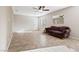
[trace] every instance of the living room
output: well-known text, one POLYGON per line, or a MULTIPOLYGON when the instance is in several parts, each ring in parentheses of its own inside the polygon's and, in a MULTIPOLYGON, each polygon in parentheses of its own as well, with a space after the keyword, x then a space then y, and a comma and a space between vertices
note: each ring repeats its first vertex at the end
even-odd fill
MULTIPOLYGON (((12 27, 11 25, 12 29, 12 32, 11 32, 13 36, 12 35, 12 39, 8 40, 9 43, 7 44, 8 46, 8 51, 12 52, 16 51, 14 52, 23 51, 28 51, 32 50, 37 51, 48 51, 50 50, 51 52, 58 51, 62 51, 60 52, 65 51, 65 52, 68 51, 79 51, 79 43, 78 45, 79 41, 79 30, 78 25, 79 25, 78 21, 79 17, 79 7, 77 6, 13 6, 12 9, 13 14, 12 27), (41 49, 39 50, 33 50, 35 49, 41 49), (45 28, 49 28, 48 30, 45 28), (50 32, 53 31, 54 28, 54 32, 50 32), (67 33, 63 33, 64 31, 67 33), (61 32, 62 34, 58 34, 61 32), (54 34, 49 34, 52 33, 54 34), (57 30, 59 31, 56 31, 57 30), (44 48, 46 49, 43 49, 44 48), (44 50, 41 50, 42 49, 44 50)), ((6 44, 4 47, 5 49, 6 44)), ((8 15, 7 17, 9 17, 8 15)))

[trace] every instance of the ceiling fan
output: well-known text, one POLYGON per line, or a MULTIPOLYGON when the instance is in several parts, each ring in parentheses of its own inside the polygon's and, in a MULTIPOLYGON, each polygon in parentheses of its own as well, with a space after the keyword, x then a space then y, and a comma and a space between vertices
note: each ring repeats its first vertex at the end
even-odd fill
POLYGON ((49 11, 50 10, 44 7, 46 6, 39 6, 39 10, 45 11, 49 11))
POLYGON ((38 6, 33 8, 39 11, 49 11, 48 7, 47 9, 46 6, 38 6))

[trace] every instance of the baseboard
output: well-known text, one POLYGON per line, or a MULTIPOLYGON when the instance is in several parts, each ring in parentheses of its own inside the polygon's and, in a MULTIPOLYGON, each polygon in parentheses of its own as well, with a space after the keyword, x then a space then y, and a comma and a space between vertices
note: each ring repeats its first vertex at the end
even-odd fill
POLYGON ((71 36, 70 35, 70 39, 74 39, 79 40, 79 37, 71 36))
POLYGON ((30 33, 34 31, 32 31, 13 31, 13 33, 30 33))

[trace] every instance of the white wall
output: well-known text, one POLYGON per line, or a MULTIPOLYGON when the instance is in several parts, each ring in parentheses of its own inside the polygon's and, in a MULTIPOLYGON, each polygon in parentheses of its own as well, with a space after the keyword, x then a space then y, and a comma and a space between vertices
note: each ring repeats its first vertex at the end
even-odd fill
POLYGON ((7 11, 6 9, 7 13, 7 17, 6 15, 7 19, 7 50, 9 48, 13 34, 12 31, 12 24, 14 17, 12 7, 7 7, 7 11))
POLYGON ((10 39, 9 39, 11 31, 11 22, 10 24, 11 20, 11 16, 10 18, 11 12, 11 7, 7 7, 3 6, 1 7, 0 5, 0 51, 6 51, 8 47, 8 42, 9 44, 10 39))
POLYGON ((62 10, 57 11, 51 14, 54 15, 58 15, 63 14, 64 16, 64 24, 62 24, 70 27, 72 31, 71 32, 71 37, 79 37, 79 26, 78 28, 79 24, 79 7, 78 6, 74 6, 72 7, 66 8, 62 10))
POLYGON ((13 32, 21 32, 25 31, 23 32, 27 31, 40 30, 46 27, 47 27, 51 26, 53 22, 52 19, 52 13, 49 13, 49 14, 41 16, 37 17, 39 16, 31 16, 19 15, 15 15, 14 18, 14 23, 13 21, 14 25, 13 28, 13 32))
POLYGON ((37 17, 32 17, 32 16, 25 16, 25 15, 16 15, 14 16, 14 22, 13 23, 14 23, 14 26, 13 26, 13 32, 17 32, 17 31, 32 31, 32 30, 36 30, 37 28, 36 28, 38 25, 36 26, 36 24, 37 22, 36 22, 38 20, 37 17), (36 22, 36 23, 35 22, 36 22))

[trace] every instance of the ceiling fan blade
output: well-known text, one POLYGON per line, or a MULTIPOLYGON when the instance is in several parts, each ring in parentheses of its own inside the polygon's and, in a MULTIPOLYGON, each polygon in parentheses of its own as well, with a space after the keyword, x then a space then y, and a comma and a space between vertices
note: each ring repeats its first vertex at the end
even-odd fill
POLYGON ((45 7, 46 6, 42 6, 43 10, 45 7))
POLYGON ((39 6, 39 10, 43 9, 41 8, 43 7, 39 6))
POLYGON ((49 9, 43 9, 43 11, 49 11, 49 9))

